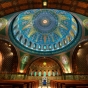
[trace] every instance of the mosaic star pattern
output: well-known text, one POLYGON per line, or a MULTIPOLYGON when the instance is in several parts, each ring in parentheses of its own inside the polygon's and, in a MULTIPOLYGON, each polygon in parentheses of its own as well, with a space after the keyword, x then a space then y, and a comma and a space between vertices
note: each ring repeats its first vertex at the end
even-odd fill
MULTIPOLYGON (((41 55, 42 55, 46 53, 46 55, 53 54, 55 54, 52 52, 58 53, 58 50, 65 48, 68 44, 72 44, 71 43, 75 38, 77 34, 78 30, 78 26, 76 21, 74 17, 69 13, 65 11, 61 10, 49 9, 35 9, 33 10, 27 10, 21 13, 13 20, 12 29, 13 36, 17 42, 19 42, 23 47, 27 49, 26 51, 31 53, 36 53, 37 55, 39 51, 41 55), (30 52, 30 50, 34 50, 32 51, 30 52)), ((16 44, 17 46, 19 45, 17 44, 16 44)))

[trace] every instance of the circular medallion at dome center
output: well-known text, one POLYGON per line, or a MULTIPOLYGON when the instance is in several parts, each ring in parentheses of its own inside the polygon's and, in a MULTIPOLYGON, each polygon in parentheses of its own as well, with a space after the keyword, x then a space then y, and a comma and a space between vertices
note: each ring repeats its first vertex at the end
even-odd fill
POLYGON ((58 23, 58 18, 56 14, 50 11, 40 11, 36 13, 35 14, 33 17, 33 25, 37 31, 38 31, 42 33, 47 33, 51 32, 57 27, 58 23))

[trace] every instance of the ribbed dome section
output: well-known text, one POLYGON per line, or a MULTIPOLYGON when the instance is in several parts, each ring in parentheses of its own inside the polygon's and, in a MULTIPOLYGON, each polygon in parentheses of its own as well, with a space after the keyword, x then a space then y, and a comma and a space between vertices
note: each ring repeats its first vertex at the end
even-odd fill
MULTIPOLYGON (((68 48, 76 38, 78 35, 79 37, 78 32, 78 26, 77 22, 73 16, 69 13, 65 11, 61 10, 51 9, 35 9, 33 10, 27 10, 23 12, 22 12, 17 16, 14 18, 13 23, 11 28, 11 32, 12 34, 10 38, 12 40, 14 40, 17 42, 14 42, 16 46, 17 46, 23 50, 25 50, 25 51, 33 54, 44 55, 48 55, 57 54, 64 51, 67 46, 68 48), (13 39, 12 38, 13 36, 13 39)), ((73 46, 76 44, 74 43, 70 48, 73 46)), ((66 50, 70 49, 69 48, 67 49, 66 50)), ((78 42, 78 39, 77 40, 78 42)))

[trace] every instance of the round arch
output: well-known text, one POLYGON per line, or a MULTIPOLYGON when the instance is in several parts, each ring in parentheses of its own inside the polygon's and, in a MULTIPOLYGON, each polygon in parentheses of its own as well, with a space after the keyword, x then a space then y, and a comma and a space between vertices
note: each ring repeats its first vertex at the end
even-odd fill
POLYGON ((10 72, 17 72, 18 62, 18 57, 17 52, 14 46, 10 43, 8 39, 1 35, 0 36, 0 70, 1 72, 5 72, 9 73, 10 72))
MULTIPOLYGON (((47 63, 46 59, 47 60, 46 58, 49 58, 48 62, 50 60, 51 62, 51 60, 58 65, 58 66, 60 70, 60 74, 61 72, 60 76, 63 72, 62 69, 57 59, 58 58, 52 57, 34 57, 28 64, 27 69, 26 67, 26 72, 28 75, 30 68, 30 67, 35 61, 40 60, 40 62, 42 62, 43 65, 43 62, 46 63, 47 63), (44 61, 41 60, 46 60, 44 61)), ((53 72, 53 69, 52 70, 53 72)))
POLYGON ((72 63, 73 73, 76 74, 88 74, 88 70, 87 72, 88 66, 88 39, 85 39, 81 41, 76 47, 73 52, 72 57, 72 63))

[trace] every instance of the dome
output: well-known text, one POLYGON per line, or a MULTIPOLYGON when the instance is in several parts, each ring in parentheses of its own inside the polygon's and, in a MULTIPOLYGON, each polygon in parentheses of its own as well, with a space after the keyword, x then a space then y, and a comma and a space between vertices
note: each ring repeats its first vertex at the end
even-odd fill
POLYGON ((12 24, 9 26, 11 26, 9 30, 9 36, 13 43, 18 47, 23 50, 32 54, 43 55, 52 55, 57 54, 66 50, 68 50, 74 46, 79 40, 81 36, 81 28, 79 33, 78 34, 79 28, 78 24, 76 20, 71 14, 67 12, 62 10, 50 9, 34 9, 32 10, 27 10, 20 13, 12 20, 12 24), (73 42, 76 41, 75 43, 73 42))

